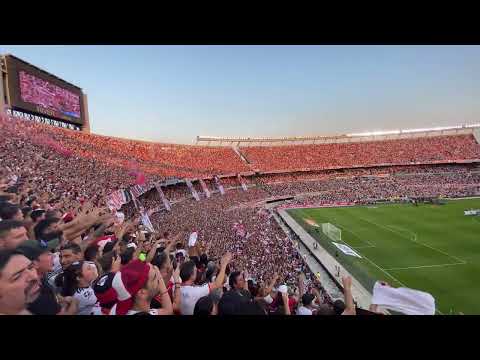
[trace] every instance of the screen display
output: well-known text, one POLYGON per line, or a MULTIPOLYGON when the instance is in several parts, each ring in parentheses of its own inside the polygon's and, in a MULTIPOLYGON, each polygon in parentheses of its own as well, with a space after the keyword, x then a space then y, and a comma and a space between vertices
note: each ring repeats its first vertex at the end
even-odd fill
POLYGON ((46 109, 55 111, 65 115, 77 118, 81 118, 80 109, 80 97, 77 95, 69 91, 26 72, 27 71, 19 71, 20 94, 22 101, 41 106, 46 109))
POLYGON ((7 101, 10 108, 35 115, 76 125, 84 125, 84 120, 83 108, 84 104, 83 93, 81 88, 69 83, 14 56, 9 54, 4 57, 6 61, 7 75, 7 101))

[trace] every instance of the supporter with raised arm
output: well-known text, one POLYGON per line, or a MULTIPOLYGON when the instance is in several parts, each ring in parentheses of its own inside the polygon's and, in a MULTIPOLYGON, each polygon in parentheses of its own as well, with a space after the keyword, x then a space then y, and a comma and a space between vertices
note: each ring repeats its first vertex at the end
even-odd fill
POLYGON ((343 286, 345 301, 345 308, 342 314, 343 315, 356 315, 356 307, 354 303, 352 294, 351 290, 352 280, 350 276, 347 276, 342 278, 342 282, 343 286))
POLYGON ((140 313, 147 313, 151 315, 169 315, 173 314, 173 310, 172 303, 164 282, 157 267, 151 264, 138 260, 134 260, 122 268, 122 270, 115 275, 112 285, 118 295, 118 301, 109 314, 114 315, 134 315, 140 313), (161 305, 161 309, 151 309, 151 302, 155 296, 160 296, 161 305))
POLYGON ((231 253, 227 253, 221 258, 220 265, 220 269, 218 275, 213 283, 207 283, 201 286, 195 286, 194 282, 196 278, 196 264, 192 261, 188 261, 182 264, 180 270, 180 277, 183 282, 180 288, 181 294, 181 315, 192 315, 193 313, 194 307, 198 299, 209 294, 213 290, 222 287, 225 279, 225 270, 232 258, 231 253))

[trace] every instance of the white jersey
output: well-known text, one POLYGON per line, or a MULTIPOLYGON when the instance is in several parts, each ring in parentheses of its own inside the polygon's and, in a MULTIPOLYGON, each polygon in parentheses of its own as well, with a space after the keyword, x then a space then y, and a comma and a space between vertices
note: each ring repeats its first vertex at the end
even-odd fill
POLYGON ((312 310, 308 309, 307 307, 301 306, 297 309, 296 314, 297 315, 313 315, 313 314, 312 310))
MULTIPOLYGON (((149 309, 148 313, 151 315, 158 315, 158 309, 149 309)), ((109 315, 117 315, 116 312, 116 308, 117 304, 115 304, 111 309, 109 315)), ((129 311, 125 314, 128 315, 134 315, 142 311, 132 310, 127 310, 129 311)))
POLYGON ((195 286, 189 285, 180 287, 181 296, 181 300, 180 309, 182 315, 193 315, 195 305, 198 300, 202 297, 207 296, 210 292, 210 288, 208 283, 200 286, 195 286))
POLYGON ((96 296, 95 295, 94 290, 90 287, 85 288, 81 288, 77 289, 77 290, 73 296, 74 298, 78 299, 79 302, 77 315, 102 315, 102 311, 96 296))

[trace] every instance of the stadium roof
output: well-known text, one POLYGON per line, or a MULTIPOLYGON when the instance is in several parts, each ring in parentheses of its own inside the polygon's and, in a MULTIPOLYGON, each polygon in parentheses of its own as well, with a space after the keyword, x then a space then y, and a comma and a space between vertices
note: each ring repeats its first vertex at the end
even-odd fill
POLYGON ((419 133, 444 131, 473 129, 480 128, 480 123, 474 124, 466 124, 457 126, 437 127, 413 129, 406 129, 382 131, 377 131, 358 133, 354 133, 335 135, 292 137, 227 137, 205 136, 197 136, 197 141, 244 142, 270 142, 293 141, 333 140, 345 140, 353 138, 379 136, 398 135, 419 133))

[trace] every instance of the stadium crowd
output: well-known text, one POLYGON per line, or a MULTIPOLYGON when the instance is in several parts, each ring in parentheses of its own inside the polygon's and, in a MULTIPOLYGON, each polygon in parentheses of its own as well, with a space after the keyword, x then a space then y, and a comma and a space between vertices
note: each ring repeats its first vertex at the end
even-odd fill
MULTIPOLYGON (((195 201, 185 184, 165 187, 165 195, 173 203, 171 211, 157 211, 150 216, 155 232, 146 231, 132 202, 124 205, 118 214, 105 207, 109 192, 131 185, 130 165, 132 154, 138 161, 136 165, 154 182, 171 175, 180 176, 173 166, 165 173, 164 161, 199 175, 197 170, 236 172, 245 167, 228 147, 205 151, 186 147, 145 144, 78 133, 18 120, 1 118, 0 125, 0 314, 93 315, 290 315, 378 314, 374 306, 368 310, 358 308, 351 293, 351 278, 343 278, 344 299, 334 301, 324 289, 319 278, 311 272, 299 253, 292 238, 282 230, 269 211, 261 205, 270 196, 303 195, 303 201, 333 202, 338 201, 358 202, 401 196, 429 195, 464 196, 479 193, 480 175, 469 166, 443 165, 442 171, 423 166, 404 176, 364 178, 366 174, 383 174, 385 169, 344 170, 341 179, 335 171, 323 173, 310 179, 311 174, 282 174, 265 177, 248 178, 248 182, 260 185, 243 192, 236 177, 222 179, 225 188, 235 186, 222 195, 216 190, 209 199, 202 195, 201 201, 195 201), (236 160, 227 155, 231 151, 236 160)), ((148 210, 163 206, 157 191, 153 189, 138 198, 140 206, 148 210)), ((441 154, 456 156, 457 152, 439 148, 434 141, 432 146, 441 154)), ((208 189, 215 190, 214 181, 206 180, 208 189)))
POLYGON ((322 169, 339 167, 369 166, 382 164, 399 165, 404 165, 412 163, 427 163, 441 161, 471 160, 480 158, 480 148, 473 135, 441 136, 367 142, 336 143, 308 145, 264 146, 241 147, 241 152, 253 166, 261 171, 313 169, 322 169))

